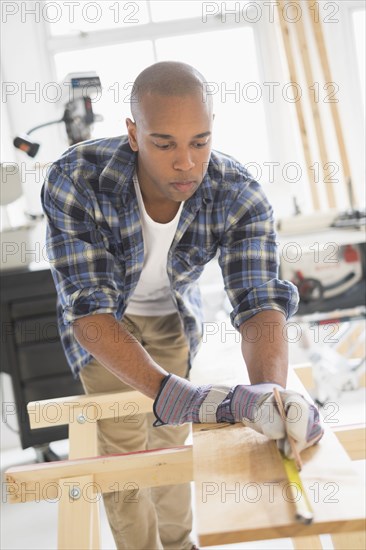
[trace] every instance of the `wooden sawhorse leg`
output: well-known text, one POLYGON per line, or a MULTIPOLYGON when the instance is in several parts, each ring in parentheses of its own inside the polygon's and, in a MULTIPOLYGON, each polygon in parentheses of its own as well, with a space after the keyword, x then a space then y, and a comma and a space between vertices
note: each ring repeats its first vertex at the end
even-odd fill
POLYGON ((336 533, 331 536, 333 544, 335 550, 364 550, 366 547, 366 530, 361 531, 346 533, 336 533))
MULTIPOLYGON (((366 547, 366 531, 359 531, 357 532, 339 533, 335 533, 331 535, 334 550, 364 550, 366 547)), ((320 537, 316 535, 314 536, 292 538, 292 542, 295 550, 322 550, 323 548, 320 537)))
POLYGON ((66 478, 60 479, 59 484, 61 492, 61 497, 59 502, 58 521, 58 550, 99 550, 100 546, 100 532, 99 509, 98 505, 100 496, 93 488, 95 486, 92 475, 87 475, 82 477, 66 478))
POLYGON ((323 548, 320 537, 318 535, 312 535, 314 536, 300 537, 293 538, 291 539, 295 550, 323 550, 323 548))

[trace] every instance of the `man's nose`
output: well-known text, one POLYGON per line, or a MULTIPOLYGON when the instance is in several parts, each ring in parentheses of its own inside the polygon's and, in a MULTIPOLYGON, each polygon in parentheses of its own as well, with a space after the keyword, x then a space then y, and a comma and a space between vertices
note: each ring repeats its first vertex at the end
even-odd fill
POLYGON ((187 150, 180 150, 176 152, 176 153, 173 164, 174 169, 181 171, 188 171, 192 169, 195 165, 195 164, 192 159, 191 155, 191 151, 187 150))

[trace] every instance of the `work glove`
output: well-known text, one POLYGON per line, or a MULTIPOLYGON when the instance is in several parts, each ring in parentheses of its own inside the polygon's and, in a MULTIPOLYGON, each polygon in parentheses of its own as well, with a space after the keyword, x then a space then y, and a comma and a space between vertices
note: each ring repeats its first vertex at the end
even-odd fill
POLYGON ((267 383, 229 387, 218 385, 195 386, 186 380, 170 373, 163 381, 153 406, 153 410, 156 418, 153 426, 172 425, 179 425, 188 422, 198 423, 223 422, 234 423, 239 422, 276 441, 278 446, 288 457, 293 458, 287 434, 293 437, 298 452, 318 442, 324 433, 320 421, 319 414, 315 406, 307 401, 301 394, 288 390, 277 384, 267 383), (274 387, 278 388, 286 416, 286 427, 280 415, 273 392, 274 387))

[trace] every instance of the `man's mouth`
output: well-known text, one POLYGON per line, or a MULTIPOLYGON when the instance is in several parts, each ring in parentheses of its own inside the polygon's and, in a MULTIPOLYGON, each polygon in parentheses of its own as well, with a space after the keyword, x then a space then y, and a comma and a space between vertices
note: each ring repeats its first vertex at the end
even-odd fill
POLYGON ((177 190, 182 192, 186 192, 191 191, 194 187, 196 183, 194 180, 186 180, 184 181, 180 181, 172 182, 173 187, 177 190))

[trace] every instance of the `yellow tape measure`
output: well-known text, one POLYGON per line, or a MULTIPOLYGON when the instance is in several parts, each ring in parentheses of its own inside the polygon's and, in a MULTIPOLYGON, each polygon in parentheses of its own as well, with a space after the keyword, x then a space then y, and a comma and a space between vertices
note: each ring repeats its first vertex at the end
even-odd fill
POLYGON ((313 519, 313 511, 302 483, 294 460, 288 458, 280 451, 281 456, 288 479, 290 483, 290 487, 294 504, 296 508, 296 520, 305 524, 310 524, 313 519))

